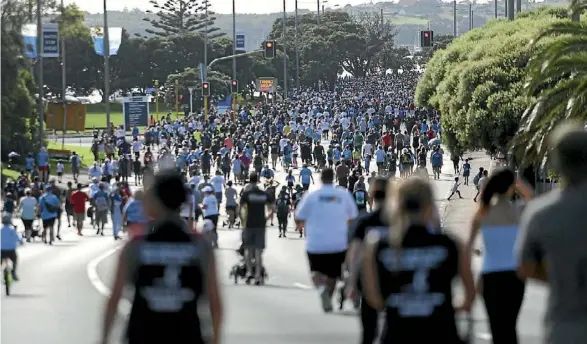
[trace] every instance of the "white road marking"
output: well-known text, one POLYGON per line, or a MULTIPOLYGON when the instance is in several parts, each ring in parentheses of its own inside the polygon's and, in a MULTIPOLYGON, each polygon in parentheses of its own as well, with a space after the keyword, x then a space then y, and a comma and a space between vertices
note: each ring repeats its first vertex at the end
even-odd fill
MULTIPOLYGON (((110 297, 111 291, 107 285, 100 279, 97 269, 99 264, 103 261, 117 252, 121 247, 120 246, 107 251, 99 256, 93 259, 88 263, 87 268, 87 275, 92 286, 101 294, 106 297, 110 297)), ((118 312, 123 315, 129 315, 131 308, 131 302, 124 298, 121 298, 118 307, 118 312)))
POLYGON ((298 282, 292 284, 294 287, 307 290, 314 289, 314 287, 300 283, 296 283, 298 282))

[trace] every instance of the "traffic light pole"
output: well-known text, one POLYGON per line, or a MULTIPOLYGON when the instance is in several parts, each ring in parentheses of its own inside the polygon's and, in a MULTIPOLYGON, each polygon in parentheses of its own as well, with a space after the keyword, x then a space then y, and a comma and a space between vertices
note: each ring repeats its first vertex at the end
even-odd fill
MULTIPOLYGON (((243 53, 236 54, 220 57, 213 60, 207 65, 207 69, 211 68, 215 63, 223 61, 234 58, 251 55, 257 53, 264 52, 263 48, 258 50, 255 50, 243 53)), ((208 119, 208 97, 204 95, 204 118, 206 122, 208 119)))
POLYGON ((239 57, 251 55, 255 53, 263 52, 265 50, 259 49, 261 50, 255 50, 243 53, 242 53, 231 55, 220 57, 213 60, 209 63, 207 67, 210 68, 215 64, 215 63, 234 58, 239 57))

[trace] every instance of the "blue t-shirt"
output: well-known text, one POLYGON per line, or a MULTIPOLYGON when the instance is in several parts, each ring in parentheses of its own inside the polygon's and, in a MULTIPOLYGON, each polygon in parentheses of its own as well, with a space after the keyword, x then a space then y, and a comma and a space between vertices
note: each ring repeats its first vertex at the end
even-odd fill
POLYGON ((126 215, 127 222, 132 223, 148 223, 143 209, 142 201, 131 199, 125 206, 124 211, 126 215))
POLYGON ((30 157, 27 157, 25 161, 25 165, 27 170, 32 170, 34 167, 34 158, 30 157))
POLYGON ((376 162, 384 162, 385 158, 385 154, 384 150, 380 149, 379 149, 375 151, 376 162))
POLYGON ((48 166, 49 155, 45 152, 39 152, 37 155, 37 165, 40 167, 44 167, 48 166))
POLYGON ((0 237, 1 245, 0 249, 4 251, 5 250, 10 250, 8 251, 16 250, 17 246, 22 242, 22 238, 21 238, 13 227, 7 225, 3 225, 1 229, 0 237))
POLYGON ((311 180, 312 171, 308 168, 302 168, 300 171, 301 180, 302 184, 310 184, 311 180))
POLYGON ((438 152, 434 152, 431 157, 431 161, 433 166, 436 167, 440 167, 442 164, 442 155, 438 152))
POLYGON ((42 195, 39 199, 39 205, 41 209, 41 220, 47 220, 52 219, 57 217, 58 213, 56 212, 52 212, 47 209, 47 204, 56 207, 60 207, 60 201, 57 196, 52 193, 48 193, 42 195))

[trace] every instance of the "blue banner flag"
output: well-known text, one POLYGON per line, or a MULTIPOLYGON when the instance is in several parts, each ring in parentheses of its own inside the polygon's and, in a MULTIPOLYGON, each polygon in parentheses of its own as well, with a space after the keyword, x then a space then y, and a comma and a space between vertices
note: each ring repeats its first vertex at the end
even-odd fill
MULTIPOLYGON (((118 27, 112 27, 108 29, 109 39, 109 56, 117 55, 119 49, 121 44, 122 34, 122 28, 118 27)), ((97 55, 104 56, 104 27, 96 27, 91 29, 91 34, 93 41, 94 45, 94 49, 97 55)))
POLYGON ((243 33, 236 33, 236 36, 235 49, 240 50, 245 50, 245 34, 243 33))

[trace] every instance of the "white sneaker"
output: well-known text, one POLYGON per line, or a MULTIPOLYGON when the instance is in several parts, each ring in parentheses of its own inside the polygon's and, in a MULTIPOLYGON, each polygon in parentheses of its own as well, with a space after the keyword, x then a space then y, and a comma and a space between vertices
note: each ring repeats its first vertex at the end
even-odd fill
POLYGON ((321 302, 324 312, 330 312, 333 310, 332 299, 330 294, 325 286, 322 286, 318 288, 320 295, 321 302))

